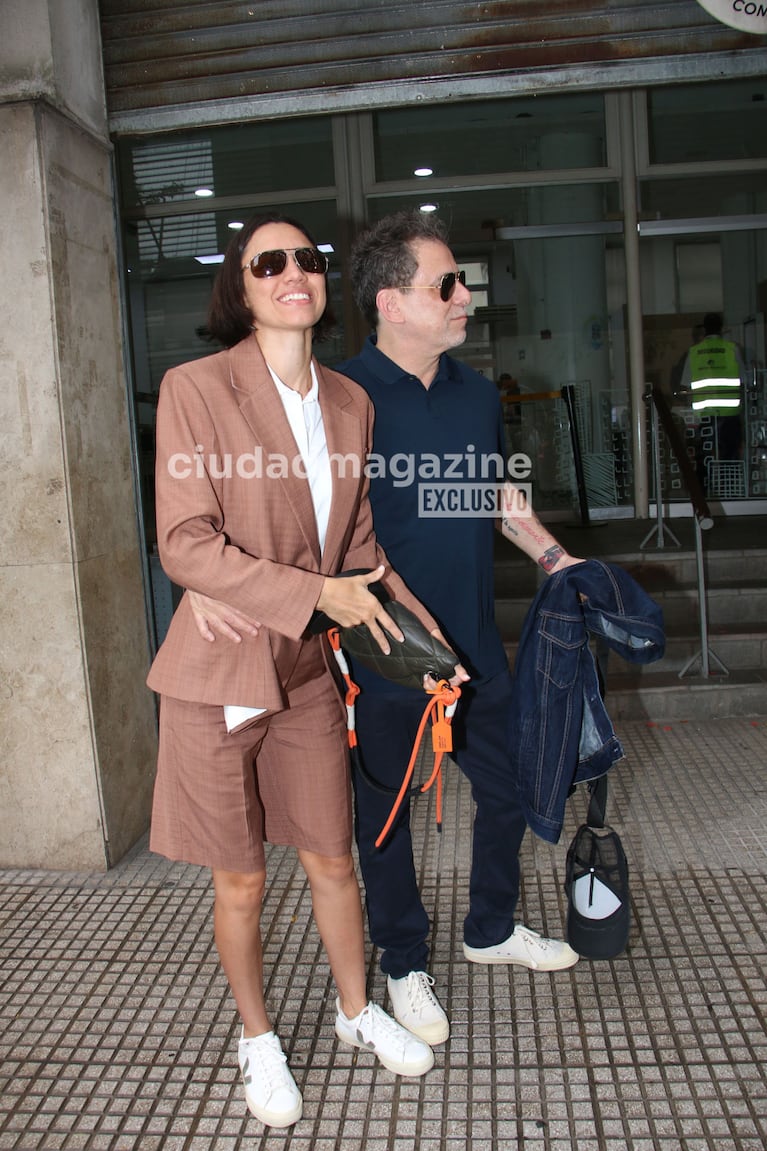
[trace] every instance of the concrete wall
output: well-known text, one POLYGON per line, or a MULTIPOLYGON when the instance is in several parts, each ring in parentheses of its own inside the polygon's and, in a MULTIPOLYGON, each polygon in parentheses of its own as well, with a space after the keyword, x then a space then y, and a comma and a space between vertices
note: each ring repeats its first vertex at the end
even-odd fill
POLYGON ((0 280, 0 498, 4 510, 0 530, 0 866, 102 869, 117 861, 146 829, 156 750, 155 706, 144 682, 149 658, 131 458, 127 392, 123 370, 110 147, 105 128, 96 0, 4 0, 0 12, 0 178, 2 274, 0 280))

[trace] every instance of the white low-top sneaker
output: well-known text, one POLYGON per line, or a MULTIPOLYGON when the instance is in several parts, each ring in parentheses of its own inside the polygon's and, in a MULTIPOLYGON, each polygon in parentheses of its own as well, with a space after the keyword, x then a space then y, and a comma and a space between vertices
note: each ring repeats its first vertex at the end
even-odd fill
POLYGON ((434 1055, 430 1046, 401 1026, 377 1005, 371 1002, 353 1019, 348 1019, 341 1010, 340 1001, 336 999, 337 1015, 335 1025, 335 1033, 339 1040, 357 1047, 370 1049, 385 1067, 396 1074, 415 1077, 425 1074, 434 1065, 434 1055))
POLYGON ((465 958, 472 962, 486 964, 512 964, 539 971, 552 971, 566 969, 576 964, 580 957, 566 942, 545 937, 518 923, 513 932, 505 941, 493 946, 482 948, 474 948, 464 943, 463 948, 465 958))
POLYGON ((448 1039, 450 1031, 448 1019, 433 990, 435 980, 426 971, 410 971, 407 976, 398 979, 388 976, 387 984, 394 1016, 401 1025, 430 1045, 442 1043, 448 1039))
POLYGON ((238 1059, 245 1089, 246 1102, 251 1113, 264 1124, 275 1127, 287 1127, 297 1122, 302 1115, 303 1100, 289 1068, 278 1037, 272 1031, 252 1038, 241 1038, 239 1042, 238 1059))

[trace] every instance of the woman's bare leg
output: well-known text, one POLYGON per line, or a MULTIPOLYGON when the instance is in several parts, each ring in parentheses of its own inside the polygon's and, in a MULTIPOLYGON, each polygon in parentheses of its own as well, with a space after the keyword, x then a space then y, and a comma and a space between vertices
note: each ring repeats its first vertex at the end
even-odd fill
POLYGON ((215 892, 214 917, 214 933, 219 956, 243 1023, 243 1034, 247 1038, 271 1031, 271 1024, 266 1012, 263 990, 263 957, 260 927, 261 910, 265 887, 265 872, 241 873, 213 869, 213 880, 215 892))
POLYGON ((342 1011, 347 1018, 355 1018, 367 1004, 362 906, 359 887, 351 854, 341 857, 328 857, 299 849, 299 857, 310 883, 314 917, 326 951, 338 992, 342 1011))

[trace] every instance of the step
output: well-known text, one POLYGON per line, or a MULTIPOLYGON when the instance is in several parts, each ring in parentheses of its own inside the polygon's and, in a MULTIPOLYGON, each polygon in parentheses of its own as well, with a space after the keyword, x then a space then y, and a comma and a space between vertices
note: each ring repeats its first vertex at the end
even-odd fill
POLYGON ((657 722, 665 720, 685 721, 738 717, 767 717, 767 670, 757 670, 732 672, 729 676, 711 675, 707 680, 699 676, 686 676, 682 678, 672 673, 658 674, 640 687, 624 685, 619 677, 609 677, 605 702, 612 721, 644 719, 657 722))
MULTIPOLYGON (((656 721, 767 715, 767 521, 762 517, 749 523, 718 521, 710 533, 704 533, 702 558, 705 579, 709 661, 709 677, 702 677, 697 555, 691 523, 671 525, 685 546, 656 548, 652 539, 644 549, 640 545, 651 525, 637 522, 570 531, 554 528, 554 534, 575 555, 595 555, 626 569, 663 609, 667 640, 665 658, 649 665, 632 665, 612 653, 608 669, 607 702, 611 718, 656 721), (728 540, 737 546, 718 546, 728 540), (729 674, 721 674, 722 664, 729 674)), ((534 595, 546 576, 506 540, 496 546, 496 618, 512 667, 520 631, 534 595)))
MULTIPOLYGON (((707 645, 714 658, 708 660, 712 666, 722 664, 730 671, 754 669, 767 669, 767 622, 757 629, 746 627, 742 630, 722 632, 709 628, 707 645)), ((608 675, 621 675, 627 683, 639 684, 658 674, 680 672, 701 649, 700 634, 677 634, 667 633, 665 653, 662 659, 651 663, 641 664, 630 663, 615 653, 610 653, 608 660, 608 675)), ((505 640, 503 644, 512 667, 514 662, 518 645, 517 640, 505 640)))
MULTIPOLYGON (((707 596, 705 625, 711 634, 739 636, 745 633, 762 634, 767 628, 767 591, 750 593, 746 590, 723 589, 707 596)), ((697 595, 677 593, 664 597, 653 597, 662 609, 667 638, 700 635, 701 625, 697 595)), ((530 600, 501 599, 495 602, 495 619, 504 642, 517 642, 530 605, 530 600)))
POLYGON ((732 669, 726 676, 717 672, 715 661, 709 658, 709 678, 702 677, 700 660, 695 660, 688 673, 680 677, 677 671, 663 670, 638 678, 609 671, 605 695, 606 708, 613 723, 620 720, 697 720, 734 717, 767 717, 767 669, 732 669))
MULTIPOLYGON (((648 557, 633 554, 623 556, 611 557, 609 561, 623 568, 650 594, 673 588, 697 589, 698 583, 697 563, 694 555, 671 557, 665 554, 657 557, 648 557)), ((704 563, 704 580, 706 588, 737 587, 746 579, 754 587, 767 587, 767 550, 763 551, 718 553, 708 557, 704 563)), ((495 591, 499 598, 533 595, 546 576, 525 556, 517 560, 505 557, 495 562, 495 591)))

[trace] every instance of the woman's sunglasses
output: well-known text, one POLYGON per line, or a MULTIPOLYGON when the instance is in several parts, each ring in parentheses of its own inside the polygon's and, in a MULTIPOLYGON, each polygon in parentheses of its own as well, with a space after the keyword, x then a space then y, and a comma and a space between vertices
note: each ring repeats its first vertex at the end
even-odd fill
POLYGON ((255 278, 267 278, 281 274, 285 270, 288 260, 288 253, 292 253, 295 262, 302 271, 308 274, 325 274, 328 269, 328 259, 324 253, 313 247, 300 247, 302 248, 268 250, 256 254, 242 270, 249 269, 255 278))
POLYGON ((439 284, 433 285, 408 285, 407 288, 425 288, 439 291, 442 302, 448 302, 452 296, 458 281, 464 287, 466 283, 466 271, 461 271, 457 273, 453 272, 445 273, 441 278, 439 284))

